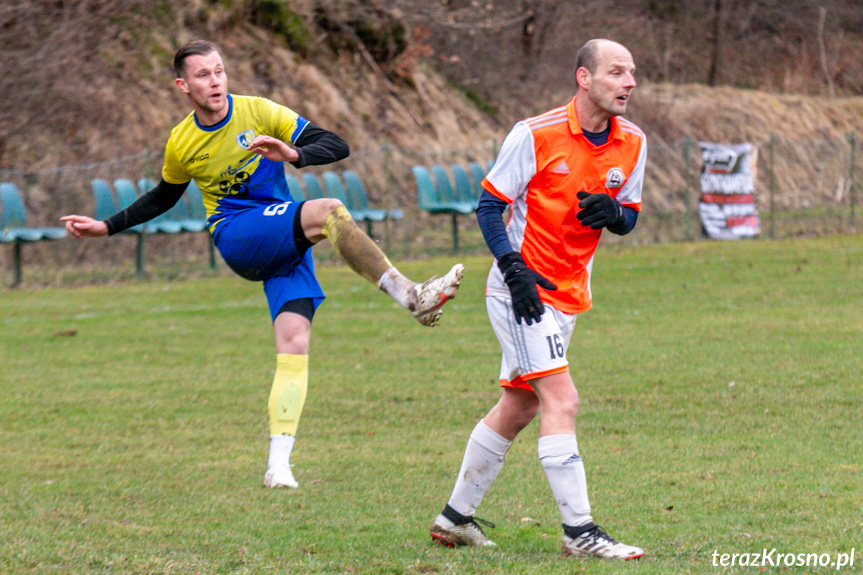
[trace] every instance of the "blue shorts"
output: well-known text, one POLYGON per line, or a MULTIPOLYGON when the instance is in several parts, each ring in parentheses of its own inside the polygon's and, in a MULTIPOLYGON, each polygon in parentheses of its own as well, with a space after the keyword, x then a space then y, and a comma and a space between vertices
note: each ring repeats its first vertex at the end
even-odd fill
POLYGON ((272 319, 276 317, 284 304, 290 300, 312 298, 316 310, 325 297, 322 289, 316 278, 311 248, 299 255, 294 240, 294 219, 301 202, 285 202, 261 206, 228 215, 218 223, 213 235, 213 241, 228 266, 240 276, 251 281, 263 281, 272 319))

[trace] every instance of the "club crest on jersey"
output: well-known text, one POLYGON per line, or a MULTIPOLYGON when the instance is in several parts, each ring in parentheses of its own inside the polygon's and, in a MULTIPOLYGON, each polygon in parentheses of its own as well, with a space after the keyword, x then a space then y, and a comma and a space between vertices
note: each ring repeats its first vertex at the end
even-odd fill
POLYGON ((609 189, 620 188, 623 184, 624 178, 624 174, 622 170, 618 167, 614 167, 608 171, 607 176, 605 187, 609 189))
POLYGON ((253 130, 249 129, 242 132, 237 135, 236 138, 238 145, 244 149, 248 149, 251 143, 255 139, 255 134, 253 130))

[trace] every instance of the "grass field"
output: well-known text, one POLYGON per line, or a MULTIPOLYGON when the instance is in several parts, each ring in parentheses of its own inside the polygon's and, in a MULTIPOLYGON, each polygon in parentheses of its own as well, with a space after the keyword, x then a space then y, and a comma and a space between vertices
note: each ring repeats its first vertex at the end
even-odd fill
MULTIPOLYGON (((261 488, 267 449, 266 401, 276 361, 261 286, 230 277, 0 292, 0 573, 244 574, 368 573, 383 574, 585 574, 828 573, 836 567, 714 567, 715 556, 770 551, 836 557, 855 551, 855 563, 838 572, 863 571, 863 235, 780 242, 701 243, 600 249, 594 275, 595 308, 579 319, 568 357, 581 397, 578 430, 595 517, 613 536, 646 549, 644 559, 627 564, 560 557, 560 518, 536 456, 536 422, 526 429, 508 455, 507 464, 477 514, 498 524, 489 534, 499 547, 451 550, 430 544, 428 526, 448 498, 468 433, 496 399, 499 352, 486 318, 482 292, 490 257, 469 257, 462 291, 445 312, 441 326, 428 331, 344 267, 322 267, 319 274, 329 297, 315 320, 309 393, 293 463, 300 489, 272 491, 261 488)), ((401 265, 411 277, 444 272, 455 259, 443 258, 401 265)))

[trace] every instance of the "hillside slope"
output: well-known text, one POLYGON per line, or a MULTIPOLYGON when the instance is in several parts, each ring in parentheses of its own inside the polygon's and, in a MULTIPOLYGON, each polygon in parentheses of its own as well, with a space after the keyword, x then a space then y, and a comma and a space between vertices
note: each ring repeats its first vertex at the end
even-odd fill
MULTIPOLYGON (((443 10, 412 0, 361 2, 357 0, 237 0, 214 3, 201 0, 180 6, 136 0, 118 3, 105 0, 27 1, 0 10, 0 48, 4 55, 4 75, 0 75, 0 168, 39 169, 65 164, 106 160, 122 151, 161 147, 171 126, 187 113, 186 99, 173 87, 170 60, 177 45, 197 37, 211 38, 223 46, 232 91, 268 96, 347 136, 356 150, 388 141, 406 147, 460 147, 504 133, 514 120, 558 104, 572 95, 571 61, 575 47, 588 38, 605 32, 623 34, 625 7, 633 29, 644 30, 651 21, 627 4, 598 22, 566 3, 551 10, 543 1, 483 3, 446 2, 443 10), (528 46, 515 43, 524 32, 517 24, 529 16, 537 20, 528 46), (561 28, 574 19, 586 25, 563 39, 561 28), (541 82, 530 87, 529 98, 523 90, 528 79, 541 82), (281 12, 265 11, 279 5, 281 12), (478 92, 491 95, 485 102, 478 92)), ((763 134, 765 125, 792 138, 810 138, 824 128, 847 133, 860 127, 858 115, 841 111, 854 105, 838 99, 745 95, 730 89, 698 90, 694 85, 650 87, 646 80, 637 92, 631 115, 648 132, 670 140, 690 132, 699 138, 728 139, 763 134), (753 105, 736 108, 742 98, 753 105)), ((640 34, 631 34, 635 58, 650 77, 661 77, 640 34)), ((857 76, 846 68, 845 77, 857 76)))
MULTIPOLYGON (((214 40, 222 47, 232 92, 267 96, 347 138, 354 153, 347 165, 365 170, 374 199, 417 212, 410 164, 491 158, 513 122, 554 105, 564 104, 572 95, 571 53, 566 53, 559 27, 549 31, 543 53, 547 63, 526 96, 520 71, 529 59, 506 33, 490 34, 491 27, 460 28, 452 19, 445 35, 427 7, 412 12, 413 0, 201 0, 175 6, 161 1, 31 0, 0 10, 0 51, 4 54, 4 73, 0 75, 0 168, 5 178, 29 184, 27 200, 39 223, 54 222, 59 213, 89 205, 88 170, 77 181, 46 178, 57 167, 106 162, 148 149, 158 153, 172 126, 189 112, 186 98, 174 86, 170 65, 175 47, 200 36, 214 40), (454 70, 483 70, 483 74, 453 75, 454 70), (474 40, 450 43, 454 33, 474 40), (477 50, 477 35, 485 38, 486 50, 477 50), (524 57, 514 64, 511 55, 516 50, 524 57)), ((863 97, 832 98, 640 81, 628 115, 645 130, 651 143, 644 201, 653 213, 683 213, 686 199, 686 166, 683 163, 683 139, 758 143, 764 149, 772 132, 781 147, 776 154, 778 204, 792 206, 847 201, 847 135, 863 132, 863 97)), ((604 31, 598 23, 567 40, 577 44, 604 31)), ((656 55, 633 49, 636 61, 651 60, 656 55)), ((610 16, 606 23, 620 33, 622 18, 610 16)), ((697 150, 692 150, 691 170, 698 170, 697 150)))
POLYGON ((429 70, 417 65, 410 72, 410 88, 403 82, 397 87, 356 52, 324 50, 306 59, 290 49, 282 37, 247 21, 247 15, 204 5, 159 13, 142 1, 125 3, 121 8, 110 2, 96 3, 98 11, 58 10, 50 2, 41 10, 37 1, 1 13, 6 17, 0 48, 11 56, 0 80, 3 107, 0 117, 0 168, 35 170, 66 164, 108 160, 118 154, 163 146, 171 127, 189 112, 186 98, 174 88, 170 65, 174 50, 185 41, 199 37, 214 38, 223 50, 232 93, 263 95, 291 107, 314 121, 345 136, 355 148, 367 147, 385 138, 408 147, 431 141, 460 146, 473 137, 490 137, 491 122, 429 70))

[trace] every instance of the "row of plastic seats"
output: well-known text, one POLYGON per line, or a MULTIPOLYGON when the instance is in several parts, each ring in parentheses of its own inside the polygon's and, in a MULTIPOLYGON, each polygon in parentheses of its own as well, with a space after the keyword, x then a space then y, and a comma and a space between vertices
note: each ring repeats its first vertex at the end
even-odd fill
MULTIPOLYGON (((127 230, 128 233, 145 233, 149 234, 166 233, 201 232, 207 229, 206 214, 203 204, 201 193, 194 180, 191 180, 183 196, 170 210, 148 222, 127 230)), ((147 178, 138 179, 137 184, 127 178, 118 178, 113 181, 113 188, 106 180, 100 179, 90 180, 95 202, 95 218, 102 220, 127 207, 157 184, 154 180, 147 178)))
POLYGON ((0 243, 13 244, 13 259, 14 275, 13 286, 20 284, 22 277, 22 265, 21 250, 22 244, 43 241, 52 241, 61 239, 67 235, 65 228, 61 227, 33 227, 28 224, 28 219, 25 205, 17 186, 8 182, 2 182, 0 186, 0 243))
MULTIPOLYGON (((432 212, 455 212, 465 214, 475 210, 483 190, 481 183, 487 172, 479 162, 470 162, 467 169, 458 163, 450 164, 450 174, 441 166, 436 164, 429 169, 424 166, 413 166, 413 172, 417 185, 418 197, 418 204, 421 209, 432 212)), ((488 169, 494 164, 489 161, 488 169)))
MULTIPOLYGON (((136 235, 138 239, 136 254, 136 269, 139 276, 144 276, 143 239, 145 235, 160 234, 195 233, 208 231, 206 211, 203 205, 202 193, 193 179, 181 198, 171 209, 152 220, 124 231, 123 233, 136 235)), ((118 178, 113 181, 113 186, 103 179, 98 178, 90 181, 95 203, 95 219, 103 220, 132 204, 142 195, 155 187, 156 182, 149 178, 140 178, 135 182, 126 178, 118 178)), ((214 247, 211 240, 208 245, 210 269, 217 267, 214 247)))
POLYGON ((332 171, 326 171, 320 177, 310 172, 301 173, 302 185, 298 177, 291 173, 286 173, 290 193, 296 200, 310 200, 328 197, 340 200, 346 207, 355 221, 367 223, 367 231, 371 235, 371 222, 381 222, 387 219, 397 220, 404 217, 404 212, 399 209, 385 210, 371 207, 362 181, 356 172, 349 169, 340 174, 332 171))
MULTIPOLYGON (((467 170, 459 163, 450 164, 452 179, 445 169, 438 164, 432 165, 431 169, 416 164, 412 169, 417 188, 419 209, 433 213, 450 214, 452 219, 453 250, 459 250, 457 216, 474 213, 483 190, 481 183, 486 174, 486 170, 479 162, 469 162, 467 170)), ((487 169, 491 169, 493 162, 488 162, 487 169)))
MULTIPOLYGON (((323 185, 318 177, 311 173, 303 173, 302 178, 305 185, 301 186, 299 180, 292 174, 286 173, 290 192, 294 199, 302 200, 329 197, 339 199, 349 210, 356 221, 383 222, 388 216, 392 219, 401 219, 404 215, 402 210, 371 209, 362 181, 354 171, 346 171, 341 174, 329 171, 322 174, 323 185)), ((199 189, 193 179, 189 184, 183 197, 170 210, 148 222, 127 230, 128 233, 169 233, 198 232, 206 230, 206 215, 199 189)), ((113 187, 104 179, 95 179, 91 181, 96 207, 95 218, 102 220, 127 207, 155 186, 155 181, 147 178, 138 178, 137 185, 127 178, 118 178, 113 181, 113 187)))

